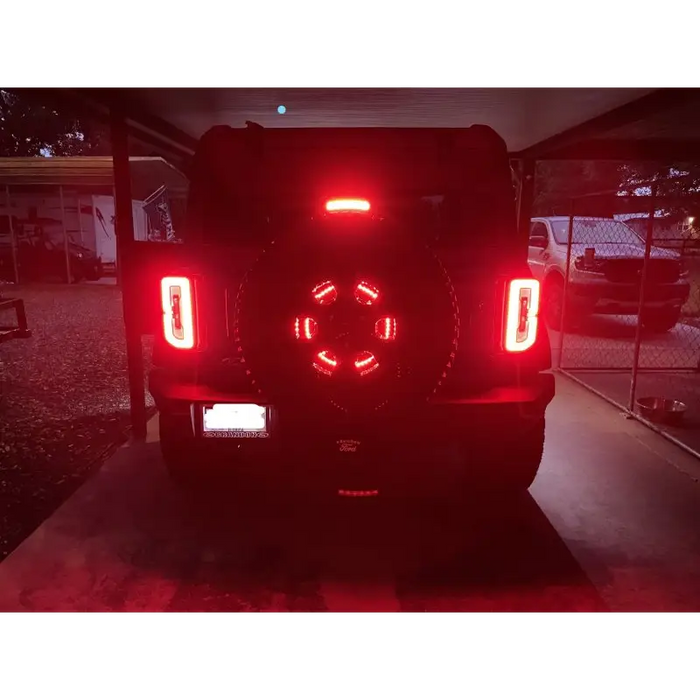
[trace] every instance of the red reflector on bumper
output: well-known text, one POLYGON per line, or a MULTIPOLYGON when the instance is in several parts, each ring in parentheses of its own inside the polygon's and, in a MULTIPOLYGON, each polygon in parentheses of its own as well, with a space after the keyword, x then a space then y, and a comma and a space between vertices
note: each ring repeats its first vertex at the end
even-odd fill
POLYGON ((338 489, 338 496, 349 497, 373 497, 379 495, 379 490, 350 490, 338 489))

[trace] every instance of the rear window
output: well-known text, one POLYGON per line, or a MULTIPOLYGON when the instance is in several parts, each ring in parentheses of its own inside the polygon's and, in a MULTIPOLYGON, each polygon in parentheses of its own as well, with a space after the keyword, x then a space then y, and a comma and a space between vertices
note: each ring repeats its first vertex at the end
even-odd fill
POLYGON ((329 197, 355 196, 369 199, 376 214, 417 223, 428 238, 438 238, 454 231, 496 244, 515 233, 515 196, 505 144, 492 130, 479 127, 473 134, 471 129, 456 130, 334 129, 283 129, 254 131, 217 128, 202 138, 192 173, 185 239, 215 243, 267 237, 282 227, 293 226, 313 216, 329 197))

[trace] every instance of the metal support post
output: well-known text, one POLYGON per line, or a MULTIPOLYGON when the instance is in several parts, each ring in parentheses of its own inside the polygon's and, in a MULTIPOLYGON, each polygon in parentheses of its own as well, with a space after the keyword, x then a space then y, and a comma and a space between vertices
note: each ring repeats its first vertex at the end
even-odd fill
POLYGON ((60 205, 62 221, 62 226, 64 242, 64 250, 66 270, 66 280, 69 285, 72 281, 68 231, 67 227, 63 186, 59 186, 60 205))
POLYGON ((15 285, 20 283, 17 244, 15 234, 12 213, 10 191, 9 185, 6 185, 5 191, 6 197, 6 204, 9 226, 9 230, 14 277, 15 285))
POLYGON ((656 203, 657 185, 653 184, 651 192, 649 214, 645 246, 645 252, 641 275, 639 298, 638 316, 636 329, 631 381, 628 408, 633 413, 635 404, 642 334, 644 315, 644 308, 646 284, 653 237, 655 207, 656 203))
POLYGON ((114 174, 116 237, 119 254, 118 264, 121 270, 123 309, 125 329, 132 430, 134 439, 141 440, 146 438, 147 424, 143 355, 141 337, 137 314, 139 299, 138 292, 135 288, 136 278, 133 272, 134 235, 133 230, 131 183, 128 147, 128 132, 126 122, 121 115, 112 111, 111 116, 111 139, 114 174))

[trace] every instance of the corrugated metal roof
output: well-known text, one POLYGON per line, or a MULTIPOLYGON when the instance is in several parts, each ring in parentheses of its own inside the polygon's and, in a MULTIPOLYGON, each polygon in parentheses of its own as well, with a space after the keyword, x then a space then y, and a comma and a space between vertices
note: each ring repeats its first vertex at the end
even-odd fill
MULTIPOLYGON (((79 157, 21 158, 0 158, 0 184, 23 189, 29 189, 33 186, 57 186, 91 188, 113 187, 113 166, 111 157, 79 157)), ((130 162, 132 178, 132 195, 138 200, 146 197, 163 185, 171 192, 181 192, 187 188, 187 178, 178 170, 161 157, 131 157, 130 162)))
POLYGON ((350 89, 328 88, 264 89, 222 88, 190 89, 122 89, 123 95, 141 110, 166 121, 197 139, 211 127, 217 125, 244 126, 247 119, 268 127, 467 127, 473 124, 484 124, 492 127, 503 137, 510 151, 518 151, 649 93, 651 89, 550 88, 494 89, 459 88, 449 89, 427 88, 350 89), (287 107, 284 116, 277 113, 278 104, 287 107))

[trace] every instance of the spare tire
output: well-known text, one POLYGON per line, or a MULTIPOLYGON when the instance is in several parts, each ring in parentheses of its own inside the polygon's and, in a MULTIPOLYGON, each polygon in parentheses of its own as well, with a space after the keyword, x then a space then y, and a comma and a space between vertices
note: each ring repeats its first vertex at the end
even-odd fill
POLYGON ((353 221, 342 224, 316 221, 271 243, 248 272, 240 286, 235 313, 235 332, 239 353, 252 383, 275 404, 329 404, 349 415, 358 415, 386 407, 427 400, 446 378, 455 356, 459 335, 459 315, 454 288, 440 260, 421 239, 385 221, 353 221))

